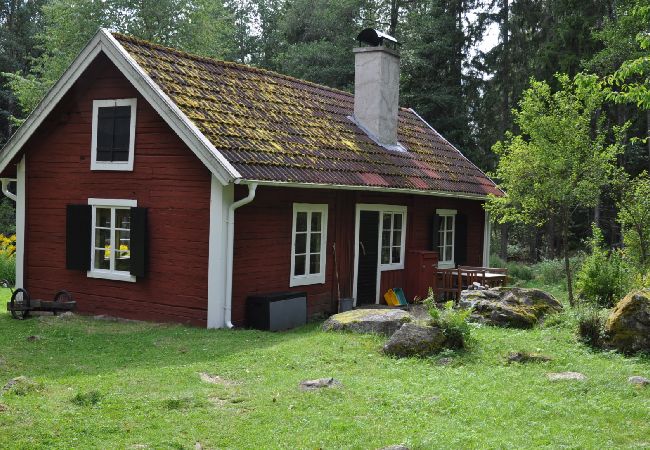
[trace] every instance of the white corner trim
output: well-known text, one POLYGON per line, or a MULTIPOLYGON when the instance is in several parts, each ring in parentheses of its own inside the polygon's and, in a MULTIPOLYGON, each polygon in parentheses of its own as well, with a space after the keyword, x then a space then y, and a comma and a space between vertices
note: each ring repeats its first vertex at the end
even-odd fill
POLYGON ((137 109, 137 98, 131 98, 127 99, 99 100, 93 100, 92 117, 91 165, 91 170, 129 171, 133 171, 134 159, 135 136, 137 109), (131 111, 130 115, 129 136, 129 152, 127 161, 97 161, 98 118, 99 108, 106 107, 119 107, 121 106, 129 106, 131 111))
POLYGON ((482 267, 490 267, 491 242, 491 219, 489 211, 485 211, 484 223, 483 260, 482 267))
MULTIPOLYGON (((291 287, 325 283, 326 266, 327 246, 328 204, 317 204, 293 203, 292 224, 291 243, 290 286, 291 287), (295 248, 296 226, 297 212, 304 212, 308 213, 321 212, 321 244, 319 249, 321 258, 320 269, 319 273, 311 274, 307 274, 309 263, 307 256, 310 255, 309 249, 310 241, 306 238, 306 250, 307 252, 305 264, 305 275, 294 276, 295 264, 295 248)), ((311 231, 311 221, 307 220, 307 235, 309 238, 311 231)))
POLYGON ((24 287, 24 269, 25 247, 25 231, 26 209, 26 158, 23 154, 23 156, 17 165, 16 220, 16 258, 15 262, 16 274, 15 287, 24 287))
POLYGON ((226 283, 228 246, 227 222, 229 207, 234 203, 234 184, 228 184, 225 188, 213 174, 211 180, 209 244, 208 279, 207 324, 207 328, 225 328, 226 283))
POLYGON ((23 125, 13 134, 0 153, 0 172, 8 165, 36 130, 100 52, 104 53, 152 106, 172 129, 218 179, 224 185, 234 180, 240 179, 241 175, 209 141, 191 121, 146 73, 112 35, 109 31, 101 28, 79 54, 62 76, 48 92, 28 117, 23 125))

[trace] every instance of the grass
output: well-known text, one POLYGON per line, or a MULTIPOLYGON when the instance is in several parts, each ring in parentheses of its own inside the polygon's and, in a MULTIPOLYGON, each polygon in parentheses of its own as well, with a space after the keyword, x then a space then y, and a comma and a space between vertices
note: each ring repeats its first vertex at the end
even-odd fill
POLYGON ((24 374, 39 386, 20 395, 8 391, 0 396, 0 447, 33 449, 42 448, 193 448, 198 441, 205 448, 377 448, 402 442, 413 449, 501 447, 650 448, 650 388, 634 387, 625 381, 632 375, 650 376, 650 358, 644 357, 626 358, 616 353, 596 353, 576 342, 569 314, 546 326, 524 331, 482 327, 473 331, 474 341, 470 350, 441 356, 453 358, 450 365, 437 364, 439 358, 398 360, 381 356, 382 337, 321 332, 317 323, 286 333, 208 330, 168 325, 103 321, 77 317, 69 318, 41 317, 19 322, 0 312, 0 388, 10 379, 24 374), (299 381, 331 376, 344 384, 338 389, 299 391, 299 381), (553 358, 551 362, 506 364, 506 356, 513 351, 541 353, 553 358), (589 377, 587 381, 549 382, 546 372, 579 371, 589 377), (42 338, 28 343, 30 335, 42 338))

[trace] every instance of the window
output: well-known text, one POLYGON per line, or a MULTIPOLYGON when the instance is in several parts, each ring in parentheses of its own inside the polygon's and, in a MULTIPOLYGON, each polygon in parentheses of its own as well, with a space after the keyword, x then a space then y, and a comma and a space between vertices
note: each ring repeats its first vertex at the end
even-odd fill
POLYGON ((455 265, 454 259, 455 235, 456 210, 449 210, 439 209, 435 211, 439 218, 438 238, 439 264, 440 267, 454 267, 455 265))
POLYGON ((381 213, 380 229, 381 235, 381 255, 380 264, 383 270, 399 269, 403 268, 404 248, 404 212, 385 211, 381 213))
POLYGON ((325 282, 326 247, 327 237, 327 218, 328 206, 324 204, 296 204, 293 207, 292 245, 290 286, 298 286, 325 282))
POLYGON ((94 100, 93 108, 91 163, 91 170, 106 170, 133 171, 135 132, 135 122, 137 99, 103 100, 94 100))
POLYGON ((92 207, 91 262, 88 276, 96 278, 104 278, 129 281, 135 281, 135 276, 132 275, 131 258, 131 207, 137 206, 137 202, 133 200, 111 200, 89 199, 89 203, 92 207))

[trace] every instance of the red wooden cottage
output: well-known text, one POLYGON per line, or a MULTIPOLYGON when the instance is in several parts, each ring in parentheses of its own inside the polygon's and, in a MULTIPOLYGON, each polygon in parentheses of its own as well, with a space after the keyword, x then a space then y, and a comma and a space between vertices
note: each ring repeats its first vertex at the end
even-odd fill
POLYGON ((0 152, 0 177, 17 180, 17 286, 26 287, 34 297, 47 298, 60 288, 72 292, 81 312, 147 320, 181 322, 210 327, 245 325, 244 306, 250 294, 284 291, 306 291, 309 314, 335 312, 339 296, 354 296, 357 305, 383 302, 383 291, 398 285, 411 297, 407 280, 417 269, 406 257, 414 250, 436 250, 442 267, 486 264, 489 251, 489 224, 482 206, 488 194, 501 195, 494 183, 411 109, 398 108, 399 56, 383 35, 365 31, 369 46, 355 49, 355 95, 256 68, 204 58, 101 29, 0 152))

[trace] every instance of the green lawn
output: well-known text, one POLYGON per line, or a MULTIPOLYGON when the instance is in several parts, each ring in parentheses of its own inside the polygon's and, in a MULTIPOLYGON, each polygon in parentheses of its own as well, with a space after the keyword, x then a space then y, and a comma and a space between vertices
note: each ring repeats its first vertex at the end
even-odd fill
POLYGON ((471 350, 454 355, 451 366, 438 365, 437 360, 391 359, 380 355, 381 337, 320 332, 318 324, 282 334, 251 331, 212 331, 178 326, 100 321, 86 318, 35 318, 19 322, 0 312, 0 388, 11 378, 24 374, 39 383, 37 388, 19 395, 11 391, 0 396, 0 446, 11 448, 193 448, 198 440, 205 448, 376 448, 401 442, 412 448, 466 448, 489 447, 650 448, 650 388, 635 388, 625 381, 632 375, 650 376, 650 358, 627 358, 611 353, 595 353, 577 343, 566 321, 528 331, 507 330, 484 327, 477 329, 471 350), (505 364, 507 352, 522 350, 541 352, 554 358, 549 363, 505 364), (298 390, 300 380, 334 376, 343 383, 343 388, 309 392, 298 390), (567 370, 583 372, 588 381, 549 382, 544 374, 567 370), (213 385, 200 380, 201 371, 220 376, 225 382, 213 385), (41 339, 28 343, 29 335, 39 335, 41 339))

